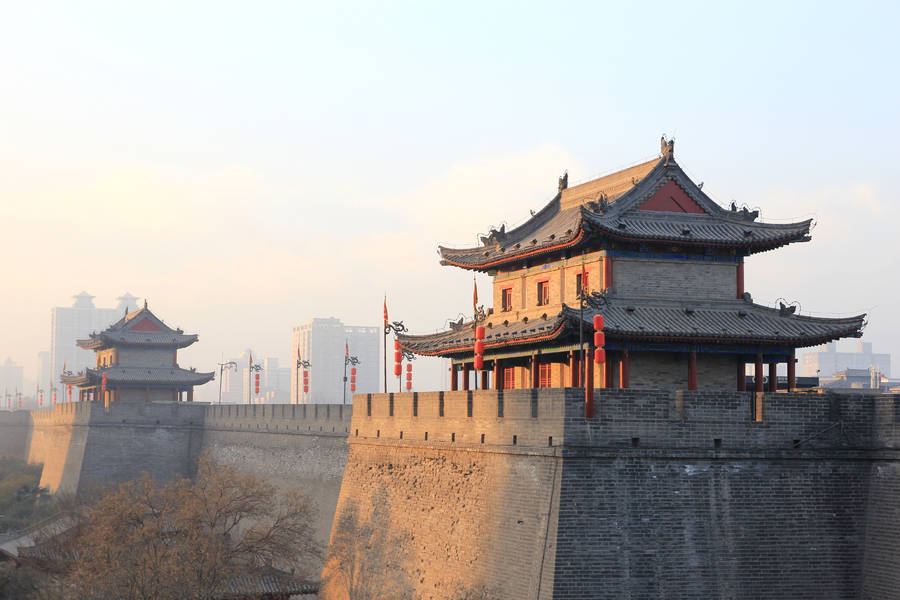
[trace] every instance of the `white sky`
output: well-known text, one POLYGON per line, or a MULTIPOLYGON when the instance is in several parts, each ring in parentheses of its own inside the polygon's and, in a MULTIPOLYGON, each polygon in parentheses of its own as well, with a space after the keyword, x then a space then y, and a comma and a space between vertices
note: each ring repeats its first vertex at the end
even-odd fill
MULTIPOLYGON (((812 241, 747 260, 747 288, 757 300, 798 299, 805 314, 870 314, 866 338, 878 352, 900 352, 896 241, 900 95, 893 38, 899 11, 890 3, 745 3, 665 2, 611 7, 596 3, 340 3, 62 3, 22 2, 0 7, 0 223, 5 254, 0 299, 0 359, 11 356, 33 377, 37 352, 49 348, 50 307, 71 305, 71 296, 84 288, 106 307, 125 290, 144 298, 166 322, 200 334, 200 342, 179 358, 203 371, 246 347, 288 360, 291 326, 315 316, 335 316, 350 324, 379 324, 385 291, 393 318, 404 319, 414 332, 433 331, 470 306, 471 274, 437 264, 436 244, 470 245, 492 225, 519 223, 551 198, 564 168, 574 182, 654 156, 661 132, 676 136, 676 158, 716 200, 761 207, 763 220, 817 219, 812 241)), ((489 298, 487 279, 480 279, 481 298, 489 298)), ((437 383, 435 369, 417 384, 437 383)))

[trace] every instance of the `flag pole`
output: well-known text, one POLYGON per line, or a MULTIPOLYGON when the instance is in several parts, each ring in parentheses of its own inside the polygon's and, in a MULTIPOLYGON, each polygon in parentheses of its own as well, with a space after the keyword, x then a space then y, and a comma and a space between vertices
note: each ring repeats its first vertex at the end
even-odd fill
POLYGON ((582 261, 581 288, 579 292, 580 320, 579 318, 579 372, 579 383, 582 388, 586 385, 585 378, 586 372, 583 337, 583 325, 584 321, 583 316, 586 281, 585 261, 584 252, 582 250, 582 261))
POLYGON ((384 324, 383 328, 384 332, 383 341, 383 360, 384 382, 384 393, 387 394, 387 340, 389 328, 389 323, 386 302, 386 294, 385 292, 384 301, 384 324))

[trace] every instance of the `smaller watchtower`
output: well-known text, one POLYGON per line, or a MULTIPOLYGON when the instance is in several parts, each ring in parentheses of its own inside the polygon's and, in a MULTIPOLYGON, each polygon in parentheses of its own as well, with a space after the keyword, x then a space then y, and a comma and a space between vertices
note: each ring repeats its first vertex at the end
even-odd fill
POLYGON ((143 308, 124 315, 119 321, 100 333, 92 333, 88 339, 76 341, 78 346, 95 352, 96 366, 77 374, 64 373, 61 377, 62 384, 79 387, 78 401, 128 402, 182 401, 186 392, 188 402, 193 402, 193 387, 212 381, 214 372, 204 373, 178 367, 177 350, 191 345, 198 340, 198 334, 186 334, 180 329, 172 329, 150 311, 145 300, 143 308))

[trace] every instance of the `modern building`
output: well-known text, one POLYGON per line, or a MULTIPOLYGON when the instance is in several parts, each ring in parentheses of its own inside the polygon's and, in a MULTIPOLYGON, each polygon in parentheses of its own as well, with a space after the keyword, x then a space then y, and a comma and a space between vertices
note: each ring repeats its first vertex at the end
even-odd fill
POLYGON ((198 340, 198 334, 185 334, 181 329, 172 329, 150 311, 145 300, 143 308, 125 315, 112 325, 99 333, 93 333, 87 338, 76 341, 81 349, 94 352, 94 366, 75 374, 64 374, 61 379, 64 385, 78 387, 78 401, 133 401, 148 402, 192 400, 194 387, 205 384, 214 378, 214 372, 204 373, 178 367, 177 349, 188 347, 198 340))
POLYGON ((684 389, 746 389, 745 364, 753 364, 757 391, 763 391, 764 365, 768 365, 770 389, 776 391, 778 363, 787 363, 788 390, 796 388, 795 349, 861 335, 865 315, 828 319, 799 315, 793 306, 768 307, 755 303, 744 288, 745 261, 752 255, 810 239, 811 220, 782 224, 759 222, 758 211, 720 206, 692 181, 674 160, 674 141, 662 140, 660 158, 569 188, 567 174, 560 178, 556 196, 524 224, 512 230, 492 230, 479 247, 461 249, 439 248, 443 264, 493 275, 493 309, 473 306, 473 319, 433 335, 403 335, 398 338, 403 349, 422 355, 452 358, 451 389, 542 387, 598 387, 684 389), (601 330, 597 339, 602 348, 595 354, 591 348, 595 322, 601 330), (582 343, 590 351, 580 361, 582 343), (476 365, 482 377, 471 377, 476 365))
MULTIPOLYGON (((23 367, 17 364, 8 357, 0 366, 0 393, 8 393, 12 396, 16 391, 23 392, 24 381, 23 374, 23 367)), ((5 398, 3 406, 5 408, 5 398)))
POLYGON ((836 343, 832 342, 819 347, 816 351, 801 355, 801 369, 804 376, 827 378, 836 377, 839 372, 850 370, 865 370, 876 369, 880 374, 890 377, 891 355, 873 353, 871 343, 858 341, 855 352, 838 352, 836 343))
POLYGON ((94 305, 92 296, 84 291, 74 297, 75 301, 71 307, 56 307, 51 310, 50 373, 53 382, 57 385, 64 366, 67 371, 78 372, 93 364, 94 358, 91 352, 79 347, 76 343, 78 339, 83 339, 91 334, 105 329, 128 313, 133 312, 136 308, 137 298, 128 293, 118 298, 118 305, 114 308, 99 308, 94 305))
POLYGON ((292 354, 295 362, 297 356, 310 363, 308 392, 303 392, 303 369, 296 369, 296 362, 291 369, 291 401, 297 403, 339 403, 352 400, 350 385, 351 365, 346 368, 347 382, 344 382, 345 364, 345 354, 349 348, 349 356, 355 356, 359 362, 356 366, 356 393, 373 393, 378 391, 380 366, 379 358, 383 332, 380 327, 346 326, 337 318, 314 318, 304 324, 295 326, 292 331, 292 354))

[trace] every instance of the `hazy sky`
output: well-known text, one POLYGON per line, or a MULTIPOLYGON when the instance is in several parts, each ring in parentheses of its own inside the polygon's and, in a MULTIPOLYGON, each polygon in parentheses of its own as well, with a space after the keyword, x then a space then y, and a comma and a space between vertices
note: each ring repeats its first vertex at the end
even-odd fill
POLYGON ((180 356, 181 363, 210 371, 220 356, 236 355, 244 348, 288 359, 291 326, 315 316, 335 316, 350 324, 379 324, 382 296, 386 291, 392 318, 404 319, 414 332, 433 331, 470 306, 471 274, 437 264, 436 244, 470 245, 492 225, 519 223, 554 195, 559 174, 568 168, 571 183, 653 157, 661 133, 676 136, 676 159, 718 201, 761 207, 764 221, 816 218, 813 241, 748 259, 747 288, 757 300, 797 299, 807 315, 870 313, 865 339, 900 357, 896 242, 900 151, 900 93, 894 29, 900 18, 896 3, 755 2, 668 2, 621 3, 250 3, 8 2, 0 10, 0 213, 4 254, 0 303, 0 360, 11 355, 33 377, 37 353, 49 347, 50 311, 84 288, 104 307, 125 291, 149 299, 151 308, 170 323, 200 334, 200 342, 180 356))

